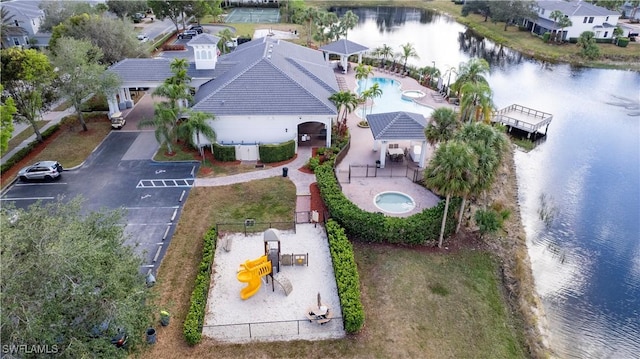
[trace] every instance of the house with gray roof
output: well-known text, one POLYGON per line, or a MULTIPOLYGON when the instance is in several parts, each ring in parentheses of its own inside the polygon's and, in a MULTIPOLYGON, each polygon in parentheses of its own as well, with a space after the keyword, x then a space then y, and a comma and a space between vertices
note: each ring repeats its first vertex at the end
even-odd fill
MULTIPOLYGON (((269 37, 259 38, 243 44, 231 53, 219 56, 216 45, 219 38, 206 34, 199 34, 186 44, 193 48, 194 57, 189 65, 188 73, 192 80, 190 85, 196 90, 191 109, 211 114, 215 118, 211 124, 217 135, 217 144, 236 146, 236 158, 240 160, 259 160, 258 145, 263 144, 274 144, 294 140, 297 145, 306 145, 310 139, 321 139, 328 148, 331 143, 331 128, 338 114, 336 107, 329 99, 332 94, 339 91, 337 81, 333 70, 319 51, 269 37)), ((126 59, 110 67, 109 71, 116 73, 123 80, 122 89, 108 100, 111 113, 132 105, 129 89, 137 87, 157 87, 171 75, 169 59, 126 59)), ((203 145, 211 145, 205 141, 200 140, 203 145)))
POLYGON ((3 47, 22 46, 20 47, 44 46, 48 45, 51 33, 39 33, 40 26, 45 16, 44 11, 39 8, 40 1, 11 0, 2 2, 1 1, 0 6, 10 19, 8 24, 7 32, 2 34, 2 41, 3 47))
POLYGON ((563 32, 560 38, 566 41, 572 38, 578 38, 580 34, 586 31, 593 31, 596 39, 613 39, 613 30, 617 27, 619 19, 621 15, 619 12, 610 10, 584 1, 576 0, 567 1, 563 0, 546 0, 542 1, 537 1, 534 8, 538 16, 534 19, 526 19, 525 26, 533 33, 541 35, 547 32, 554 34, 559 31, 563 32), (554 10, 558 10, 571 20, 572 25, 568 27, 562 28, 549 16, 554 10))

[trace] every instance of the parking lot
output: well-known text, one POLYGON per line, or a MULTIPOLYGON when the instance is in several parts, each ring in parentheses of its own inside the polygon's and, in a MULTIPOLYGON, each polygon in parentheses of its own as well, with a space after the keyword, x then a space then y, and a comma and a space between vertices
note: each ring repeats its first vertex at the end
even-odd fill
POLYGON ((184 202, 193 183, 199 164, 195 162, 184 162, 160 163, 150 160, 158 147, 153 131, 135 132, 119 132, 113 131, 78 169, 64 170, 60 179, 50 182, 39 181, 25 182, 18 181, 2 194, 1 199, 4 206, 9 202, 14 203, 16 207, 25 208, 39 201, 69 200, 78 196, 84 199, 84 208, 87 212, 108 209, 124 208, 127 212, 123 223, 127 237, 126 244, 134 247, 144 260, 143 272, 155 271, 165 253, 179 217, 184 202))

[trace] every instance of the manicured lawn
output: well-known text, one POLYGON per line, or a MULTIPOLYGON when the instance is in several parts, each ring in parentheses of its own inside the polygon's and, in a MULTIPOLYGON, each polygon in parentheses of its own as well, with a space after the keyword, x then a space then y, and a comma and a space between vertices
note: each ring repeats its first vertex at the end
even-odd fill
POLYGON ((207 229, 217 222, 240 221, 248 217, 261 221, 291 220, 296 189, 286 178, 274 178, 222 187, 197 187, 192 190, 186 202, 176 231, 158 273, 158 282, 155 287, 160 307, 172 313, 172 325, 158 328, 158 343, 142 354, 147 358, 200 358, 216 353, 216 357, 237 358, 276 357, 341 358, 379 357, 468 358, 525 358, 522 329, 507 308, 501 290, 497 264, 488 253, 464 248, 454 253, 432 253, 417 249, 363 244, 356 244, 354 249, 359 270, 366 315, 365 327, 361 333, 344 339, 313 342, 301 341, 236 345, 221 345, 207 339, 195 347, 188 347, 182 336, 182 323, 185 317, 202 246, 201 238, 207 229))
MULTIPOLYGON (((7 153, 15 148, 25 140, 34 134, 33 128, 34 127, 30 126, 21 132, 12 138, 8 143, 7 153)), ((36 121, 36 126, 37 124, 38 129, 42 129, 43 126, 49 122, 47 121, 36 121)))

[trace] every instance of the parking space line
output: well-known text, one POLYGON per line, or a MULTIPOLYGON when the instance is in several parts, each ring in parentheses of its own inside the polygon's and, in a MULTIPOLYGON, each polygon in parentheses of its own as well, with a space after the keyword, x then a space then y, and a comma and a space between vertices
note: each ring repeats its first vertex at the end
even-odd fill
POLYGON ((188 187, 193 187, 195 179, 144 179, 140 180, 136 186, 136 188, 165 188, 188 187))
POLYGON ((31 186, 50 185, 66 185, 69 183, 63 182, 53 182, 49 183, 17 183, 13 186, 19 187, 20 186, 31 186))
POLYGON ((157 206, 159 207, 154 206, 152 207, 124 207, 125 209, 130 210, 140 210, 159 209, 175 209, 180 207, 178 206, 157 206))

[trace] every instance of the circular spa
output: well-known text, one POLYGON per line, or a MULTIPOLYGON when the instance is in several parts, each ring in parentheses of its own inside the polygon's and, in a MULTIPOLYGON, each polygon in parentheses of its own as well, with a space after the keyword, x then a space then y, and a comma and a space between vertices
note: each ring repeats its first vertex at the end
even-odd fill
POLYGON ((389 191, 379 193, 375 196, 374 201, 375 206, 385 212, 397 214, 404 213, 408 212, 412 210, 416 207, 415 201, 408 195, 400 192, 389 191))
POLYGON ((403 100, 411 101, 419 99, 426 96, 427 95, 423 92, 418 90, 406 90, 408 91, 403 91, 401 96, 403 100))

